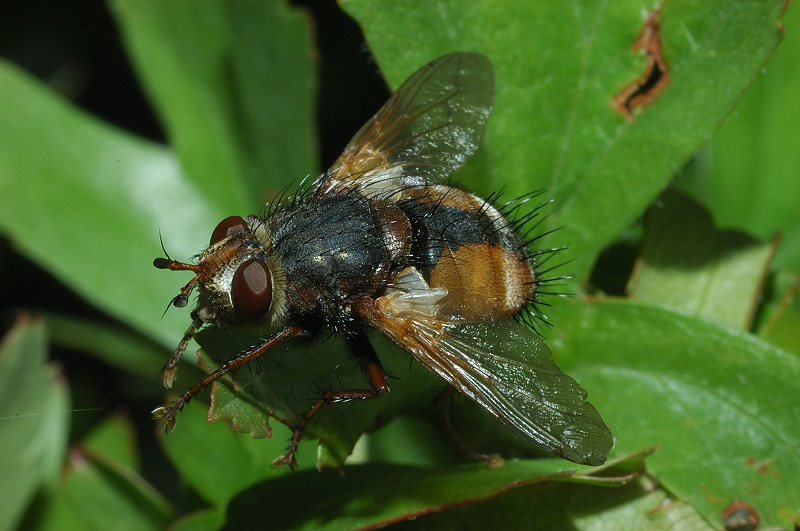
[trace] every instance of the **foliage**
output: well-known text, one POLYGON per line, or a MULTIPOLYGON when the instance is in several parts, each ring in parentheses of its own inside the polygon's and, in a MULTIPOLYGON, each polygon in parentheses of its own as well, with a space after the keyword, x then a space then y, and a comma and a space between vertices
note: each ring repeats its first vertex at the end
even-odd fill
MULTIPOLYGON (((338 464, 349 449, 325 443, 339 435, 317 430, 321 445, 303 441, 296 474, 270 467, 290 436, 284 426, 273 422, 271 438, 253 439, 220 423, 208 424, 202 403, 192 403, 180 416, 175 432, 158 440, 191 495, 179 509, 146 480, 130 419, 116 411, 67 444, 69 402, 65 380, 46 355, 46 328, 54 343, 86 351, 149 389, 159 389, 158 371, 188 324, 188 312, 172 311, 158 319, 181 280, 150 267, 160 233, 171 254, 184 259, 202 249, 218 219, 259 211, 265 201, 315 170, 314 58, 307 19, 279 0, 210 2, 113 0, 110 5, 133 63, 168 137, 168 147, 146 141, 85 114, 7 61, 0 66, 0 228, 20 251, 122 326, 70 314, 20 319, 0 349, 0 439, 5 480, 0 525, 50 527, 213 528, 270 519, 287 526, 345 528, 415 519, 413 526, 485 527, 490 526, 659 527, 721 527, 723 510, 738 499, 755 508, 763 525, 790 526, 798 520, 800 385, 800 212, 797 189, 798 108, 779 67, 796 64, 800 42, 792 33, 754 86, 756 97, 733 109, 782 38, 783 0, 665 1, 657 14, 669 82, 660 94, 628 120, 609 105, 616 92, 643 73, 647 58, 630 50, 652 5, 638 0, 561 3, 432 2, 343 0, 341 7, 357 21, 391 88, 428 60, 454 50, 475 50, 490 56, 496 71, 496 102, 483 147, 455 179, 484 195, 502 188, 510 198, 541 188, 556 200, 543 226, 542 247, 569 246, 570 263, 555 274, 574 274, 570 298, 549 298, 547 340, 559 365, 583 385, 617 438, 611 464, 595 470, 554 459, 535 459, 504 439, 503 428, 465 409, 471 442, 524 456, 497 469, 458 463, 435 426, 436 413, 428 407, 436 381, 396 351, 386 353, 400 379, 376 414, 385 426, 360 440, 341 477, 331 470, 313 471, 314 464, 338 464), (326 504, 282 513, 289 503, 326 497, 326 504), (625 483, 632 469, 643 474, 612 490, 598 486, 625 483), (709 145, 708 141, 731 112, 733 116, 709 145)), ((334 380, 360 376, 331 341, 312 356, 328 356, 334 380)), ((178 389, 200 372, 183 363, 178 389)), ((342 405, 340 417, 365 415, 361 406, 342 405)), ((279 360, 313 354, 285 349, 275 355, 279 360)), ((257 379, 265 365, 237 378, 257 379)))

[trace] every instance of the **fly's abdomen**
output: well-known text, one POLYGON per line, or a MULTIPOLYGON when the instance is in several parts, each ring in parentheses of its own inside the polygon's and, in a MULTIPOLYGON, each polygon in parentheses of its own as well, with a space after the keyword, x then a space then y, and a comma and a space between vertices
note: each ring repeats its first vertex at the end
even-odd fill
POLYGON ((533 300, 535 287, 535 272, 521 241, 507 221, 498 210, 483 200, 465 191, 445 186, 429 186, 413 190, 398 204, 410 220, 412 229, 411 262, 422 274, 432 288, 465 289, 475 293, 492 302, 505 314, 514 315, 533 300))

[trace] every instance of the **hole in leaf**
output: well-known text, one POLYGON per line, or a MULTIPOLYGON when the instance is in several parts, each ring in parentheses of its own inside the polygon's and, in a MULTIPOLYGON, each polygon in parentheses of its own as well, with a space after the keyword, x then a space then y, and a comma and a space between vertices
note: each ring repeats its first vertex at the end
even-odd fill
POLYGON ((655 100, 669 82, 669 71, 662 55, 660 32, 660 23, 658 19, 660 8, 649 13, 639 34, 632 46, 633 51, 643 51, 647 60, 646 70, 636 79, 627 85, 614 96, 611 103, 613 108, 625 116, 629 121, 633 121, 633 113, 636 108, 645 106, 655 100))

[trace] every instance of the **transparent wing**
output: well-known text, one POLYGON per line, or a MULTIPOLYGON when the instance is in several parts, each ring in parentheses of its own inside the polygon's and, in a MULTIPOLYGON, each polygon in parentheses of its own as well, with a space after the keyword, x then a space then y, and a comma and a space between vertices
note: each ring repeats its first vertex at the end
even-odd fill
POLYGON ((612 434, 595 408, 586 401, 587 394, 574 379, 563 373, 551 359, 550 351, 541 338, 520 324, 497 311, 486 311, 484 322, 476 320, 459 320, 459 316, 475 312, 474 296, 455 291, 448 294, 426 312, 414 302, 425 297, 419 292, 390 301, 378 299, 371 323, 411 353, 420 362, 464 394, 468 396, 522 437, 550 452, 575 462, 591 465, 603 464, 613 444, 612 434))
POLYGON ((317 185, 322 192, 363 187, 380 183, 386 189, 419 184, 444 179, 463 165, 467 158, 475 152, 482 140, 494 97, 494 76, 491 62, 483 55, 463 52, 450 54, 437 59, 423 67, 406 80, 374 117, 363 126, 317 185))

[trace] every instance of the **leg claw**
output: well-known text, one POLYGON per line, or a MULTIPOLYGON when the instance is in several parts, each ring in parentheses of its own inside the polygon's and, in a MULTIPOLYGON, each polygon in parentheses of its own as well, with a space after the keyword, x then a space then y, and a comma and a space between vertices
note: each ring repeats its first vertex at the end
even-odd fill
POLYGON ((152 418, 160 423, 163 423, 164 427, 164 432, 167 433, 173 431, 176 422, 175 415, 176 411, 174 407, 166 408, 162 406, 154 409, 151 413, 152 418))
POLYGON ((285 455, 280 456, 272 461, 272 467, 276 469, 288 465, 291 470, 294 470, 297 466, 297 461, 295 457, 300 438, 303 431, 295 430, 290 444, 285 455))

